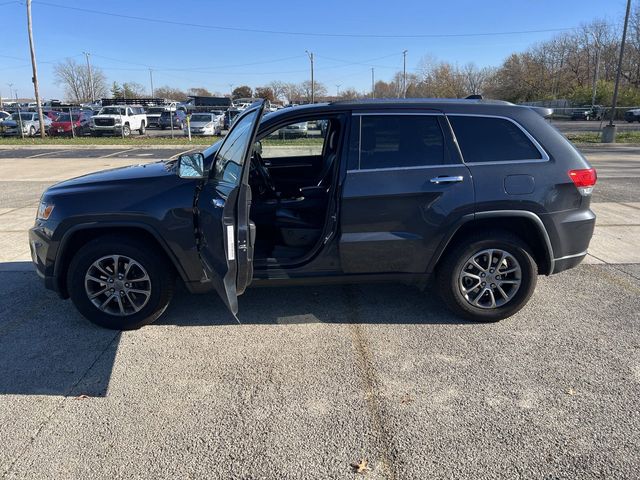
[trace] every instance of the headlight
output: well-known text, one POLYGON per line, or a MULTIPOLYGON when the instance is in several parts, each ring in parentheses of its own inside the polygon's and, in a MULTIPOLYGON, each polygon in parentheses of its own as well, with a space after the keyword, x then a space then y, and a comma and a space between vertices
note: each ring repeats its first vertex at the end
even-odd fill
POLYGON ((121 125, 121 120, 119 119, 115 119, 114 121, 114 125, 117 126, 121 125))
POLYGON ((38 210, 36 219, 41 220, 48 220, 54 208, 54 204, 51 203, 47 201, 41 201, 38 210))

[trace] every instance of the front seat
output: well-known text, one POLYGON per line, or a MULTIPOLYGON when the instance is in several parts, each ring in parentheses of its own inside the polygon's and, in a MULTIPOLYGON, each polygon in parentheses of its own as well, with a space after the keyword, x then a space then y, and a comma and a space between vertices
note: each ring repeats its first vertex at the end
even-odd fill
POLYGON ((337 148, 338 132, 335 128, 329 134, 322 168, 318 175, 316 186, 306 187, 300 189, 301 194, 304 199, 294 206, 280 206, 276 209, 275 220, 275 226, 280 229, 283 239, 286 244, 298 246, 318 237, 324 220, 324 214, 327 203, 327 193, 332 181, 333 167, 337 158, 337 148))

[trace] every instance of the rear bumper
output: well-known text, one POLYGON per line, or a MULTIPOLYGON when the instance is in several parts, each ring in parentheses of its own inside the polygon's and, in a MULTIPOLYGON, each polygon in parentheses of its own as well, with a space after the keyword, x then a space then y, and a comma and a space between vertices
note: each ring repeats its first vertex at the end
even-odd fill
POLYGON ((548 233, 553 248, 554 266, 550 273, 557 273, 577 266, 586 256, 590 241, 595 227, 596 215, 589 208, 584 209, 564 211, 541 215, 542 220, 548 233))

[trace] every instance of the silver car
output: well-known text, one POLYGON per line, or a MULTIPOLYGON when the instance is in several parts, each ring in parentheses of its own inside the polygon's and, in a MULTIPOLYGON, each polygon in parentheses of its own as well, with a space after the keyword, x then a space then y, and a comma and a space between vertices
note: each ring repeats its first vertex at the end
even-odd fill
POLYGON ((223 124, 223 115, 218 115, 214 113, 195 113, 192 114, 188 123, 184 127, 184 134, 188 136, 188 128, 190 128, 192 135, 220 135, 223 124))
MULTIPOLYGON (((6 136, 17 136, 21 134, 20 130, 20 126, 22 126, 22 134, 33 137, 37 135, 40 131, 40 127, 38 114, 34 112, 21 112, 19 113, 14 113, 0 124, 0 133, 6 136)), ((49 128, 53 121, 48 117, 44 115, 44 120, 45 132, 49 128)))

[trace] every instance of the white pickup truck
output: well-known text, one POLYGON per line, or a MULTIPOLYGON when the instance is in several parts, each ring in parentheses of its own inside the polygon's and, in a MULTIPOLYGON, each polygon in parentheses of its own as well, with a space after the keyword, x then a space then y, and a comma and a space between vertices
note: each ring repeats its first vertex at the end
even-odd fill
POLYGON ((90 123, 90 129, 92 134, 99 136, 105 133, 121 135, 126 137, 130 135, 133 130, 137 130, 141 135, 145 133, 147 122, 146 114, 143 107, 139 106, 117 105, 103 107, 98 114, 92 117, 90 123))

